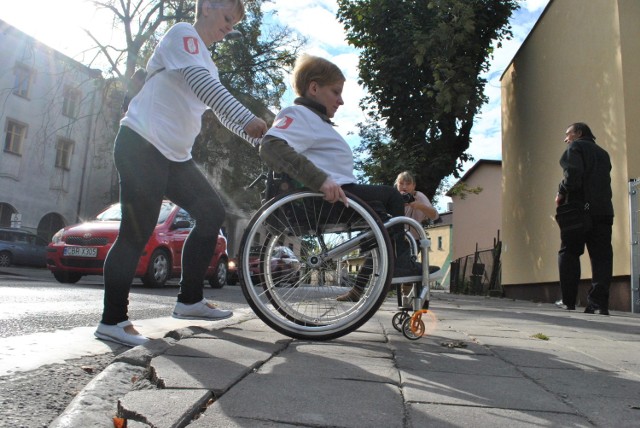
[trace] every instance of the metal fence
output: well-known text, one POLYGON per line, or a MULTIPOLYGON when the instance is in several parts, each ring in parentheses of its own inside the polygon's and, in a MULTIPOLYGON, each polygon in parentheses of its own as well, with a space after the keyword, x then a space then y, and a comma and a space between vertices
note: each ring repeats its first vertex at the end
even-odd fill
POLYGON ((472 254, 458 259, 452 262, 450 268, 450 293, 463 294, 503 296, 503 291, 501 280, 501 266, 500 261, 501 243, 498 239, 493 248, 485 250, 477 250, 472 254))

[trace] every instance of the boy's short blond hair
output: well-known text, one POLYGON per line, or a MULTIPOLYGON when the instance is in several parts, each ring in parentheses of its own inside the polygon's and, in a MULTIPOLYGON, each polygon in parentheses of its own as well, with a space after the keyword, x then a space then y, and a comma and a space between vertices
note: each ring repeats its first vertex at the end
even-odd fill
POLYGON ((341 70, 333 63, 323 58, 307 54, 303 54, 296 61, 292 76, 293 84, 293 89, 298 96, 304 96, 311 82, 315 82, 322 86, 333 84, 339 82, 344 82, 346 79, 341 70))
POLYGON ((408 171, 404 171, 399 174, 398 175, 394 183, 395 187, 398 187, 398 184, 402 181, 409 184, 416 184, 415 179, 413 175, 408 171))
POLYGON ((204 4, 208 2, 212 6, 230 4, 234 6, 234 10, 237 15, 239 21, 243 19, 245 15, 245 9, 244 5, 243 0, 197 0, 196 6, 196 18, 200 17, 202 13, 202 9, 204 4))

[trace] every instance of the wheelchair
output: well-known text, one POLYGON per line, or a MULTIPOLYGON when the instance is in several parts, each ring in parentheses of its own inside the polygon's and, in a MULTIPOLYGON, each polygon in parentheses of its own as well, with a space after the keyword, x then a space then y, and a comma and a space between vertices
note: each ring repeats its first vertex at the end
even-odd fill
POLYGON ((422 265, 428 267, 428 251, 430 242, 420 224, 410 217, 390 217, 354 195, 347 193, 348 207, 341 202, 331 203, 324 200, 322 194, 298 187, 285 175, 278 175, 272 172, 259 176, 249 187, 264 179, 263 205, 251 218, 241 240, 239 274, 242 291, 249 305, 259 318, 273 329, 289 337, 306 340, 329 340, 343 336, 359 328, 375 314, 386 298, 391 285, 397 285, 399 312, 393 316, 393 326, 411 340, 419 339, 426 332, 422 317, 428 310, 430 287, 429 268, 423 269, 422 276, 393 278, 394 258, 388 228, 401 223, 419 231, 420 240, 416 240, 407 231, 406 236, 415 253, 419 247, 422 265), (336 297, 349 291, 357 283, 361 291, 358 301, 338 301, 336 297), (401 297, 400 284, 412 284, 410 294, 401 297))

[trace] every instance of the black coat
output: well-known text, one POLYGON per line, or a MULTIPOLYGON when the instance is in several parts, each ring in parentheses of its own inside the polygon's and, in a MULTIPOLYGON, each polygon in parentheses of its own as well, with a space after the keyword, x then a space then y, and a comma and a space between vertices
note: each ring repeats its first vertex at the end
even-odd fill
POLYGON ((565 202, 574 201, 584 201, 589 202, 590 211, 592 215, 614 216, 610 174, 612 168, 608 152, 600 147, 592 139, 578 139, 568 144, 560 160, 560 164, 563 169, 564 177, 559 186, 558 193, 563 196, 565 202))

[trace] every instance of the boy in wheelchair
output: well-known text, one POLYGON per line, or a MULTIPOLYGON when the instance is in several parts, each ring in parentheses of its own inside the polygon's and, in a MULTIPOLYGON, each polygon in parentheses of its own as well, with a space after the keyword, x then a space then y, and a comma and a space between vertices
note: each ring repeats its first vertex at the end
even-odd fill
MULTIPOLYGON (((260 156, 270 168, 277 172, 283 172, 312 190, 322 192, 326 200, 332 203, 340 201, 347 204, 345 190, 367 202, 375 201, 384 205, 386 212, 393 217, 404 215, 404 201, 398 190, 391 186, 357 184, 353 171, 353 156, 350 146, 336 130, 331 120, 340 106, 344 104, 342 97, 343 87, 346 79, 338 67, 326 59, 304 54, 297 60, 293 73, 293 87, 298 96, 293 105, 284 109, 277 115, 272 127, 268 130, 260 146, 260 156)), ((388 229, 395 248, 394 278, 420 276, 422 272, 421 266, 413 260, 408 242, 404 238, 404 229, 401 224, 388 229)), ((354 287, 347 293, 337 298, 343 301, 357 301, 362 293, 362 284, 372 272, 371 260, 366 260, 359 273, 354 287)))

